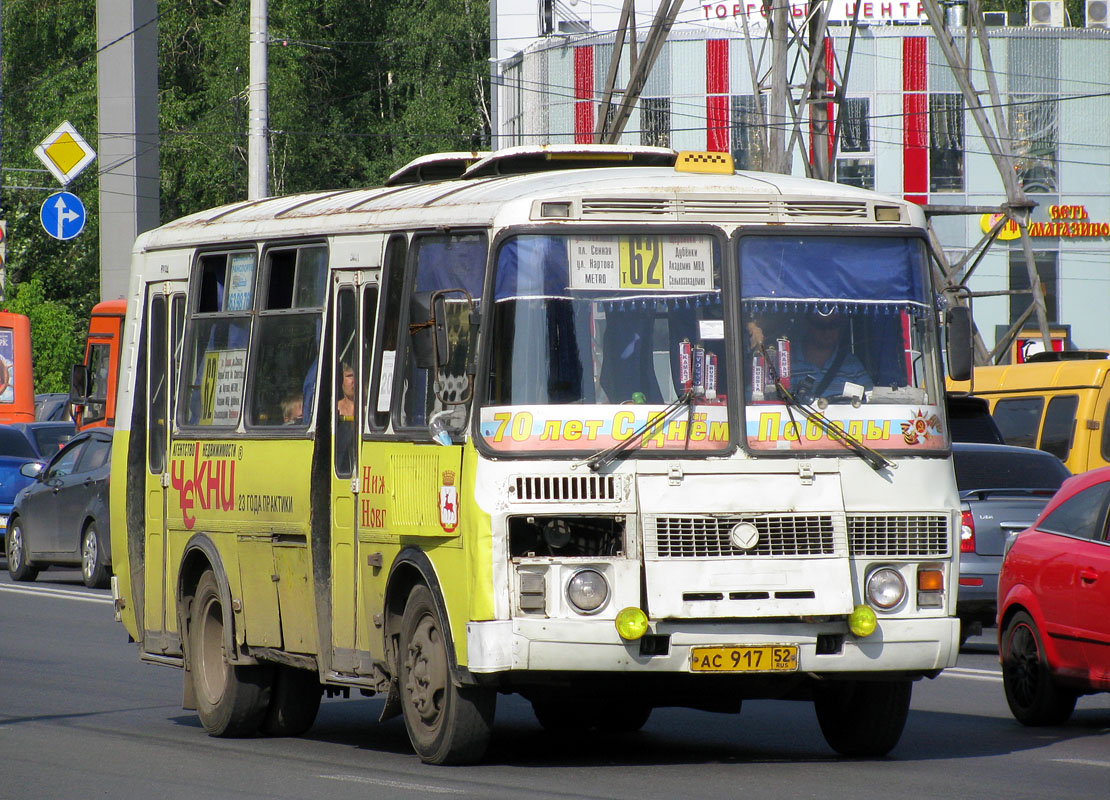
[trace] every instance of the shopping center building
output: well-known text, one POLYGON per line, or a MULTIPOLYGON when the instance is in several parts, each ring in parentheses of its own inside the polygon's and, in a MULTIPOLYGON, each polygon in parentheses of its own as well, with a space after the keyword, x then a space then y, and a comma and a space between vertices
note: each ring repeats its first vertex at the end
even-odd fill
MULTIPOLYGON (((1037 25, 1016 27, 994 24, 989 30, 989 56, 997 78, 998 108, 982 95, 989 119, 999 112, 1008 126, 1018 177, 1035 207, 1030 227, 1050 325, 1068 338, 1068 347, 1110 349, 1110 65, 1110 30, 1095 24, 1099 0, 1091 0, 1091 27, 1064 26, 1062 1, 1034 0, 1037 25)), ((998 207, 1007 200, 1000 174, 929 23, 915 2, 862 2, 853 43, 850 21, 855 4, 843 1, 830 12, 825 61, 833 76, 848 68, 834 168, 837 181, 903 197, 927 206, 998 207)), ((760 167, 752 69, 765 78, 771 56, 758 4, 702 3, 681 12, 664 44, 620 139, 624 143, 732 152, 738 170, 760 167)), ((495 147, 529 144, 591 142, 612 56, 620 2, 509 2, 492 3, 495 147)), ((1029 306, 1030 295, 1007 293, 1028 288, 1028 274, 1019 239, 1004 231, 970 276, 976 322, 989 348, 1029 306)), ((934 230, 953 264, 979 241, 991 222, 988 214, 933 215, 934 230)), ((644 38, 657 3, 637 3, 638 38, 644 38)), ((974 47, 971 75, 976 89, 987 89, 983 56, 974 47)), ((805 56, 790 53, 791 84, 805 82, 805 56)), ((949 12, 956 45, 964 53, 962 14, 949 12)), ((623 88, 629 74, 626 46, 616 85, 623 88)), ((795 148, 792 173, 805 174, 803 155, 795 148)))

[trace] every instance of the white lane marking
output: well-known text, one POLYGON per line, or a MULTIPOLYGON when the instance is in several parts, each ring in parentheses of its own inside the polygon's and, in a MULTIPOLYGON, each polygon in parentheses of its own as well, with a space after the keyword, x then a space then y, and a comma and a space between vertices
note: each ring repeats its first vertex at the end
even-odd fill
POLYGON ((91 594, 77 590, 60 589, 51 587, 29 586, 16 586, 5 584, 0 584, 0 590, 18 594, 35 595, 40 595, 64 599, 109 604, 113 602, 111 596, 107 595, 91 594))
POLYGON ((1054 762, 1072 764, 1110 768, 1110 761, 1102 761, 1083 759, 1058 758, 1056 759, 1052 759, 1054 762))
POLYGON ((968 668, 952 667, 944 670, 941 675, 973 680, 978 680, 996 682, 1002 682, 1002 675, 1000 671, 994 670, 987 670, 968 668))
POLYGON ((318 775, 319 778, 328 780, 368 784, 385 787, 413 790, 423 792, 446 794, 467 794, 465 790, 437 786, 378 778, 374 778, 352 775, 318 775))

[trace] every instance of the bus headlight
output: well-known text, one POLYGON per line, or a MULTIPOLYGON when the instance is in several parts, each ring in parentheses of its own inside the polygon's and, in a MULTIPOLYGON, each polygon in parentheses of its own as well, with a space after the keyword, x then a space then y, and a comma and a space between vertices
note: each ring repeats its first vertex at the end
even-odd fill
POLYGON ((906 593, 906 584, 900 573, 893 568, 885 567, 873 571, 868 578, 866 586, 868 599, 872 605, 880 609, 887 610, 894 608, 902 602, 906 593))
POLYGON ((586 614, 594 613, 604 606, 609 596, 609 588, 605 577, 595 569, 582 569, 575 573, 568 582, 566 592, 567 597, 571 604, 579 611, 586 614))

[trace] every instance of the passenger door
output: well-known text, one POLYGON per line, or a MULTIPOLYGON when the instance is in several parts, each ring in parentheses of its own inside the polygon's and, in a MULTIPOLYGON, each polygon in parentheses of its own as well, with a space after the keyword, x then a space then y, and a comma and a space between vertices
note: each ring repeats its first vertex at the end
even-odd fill
MULTIPOLYGON (((174 402, 184 329, 185 295, 182 284, 168 282, 151 285, 147 300, 146 328, 147 346, 147 448, 145 503, 144 614, 144 650, 156 653, 166 652, 170 646, 168 634, 176 629, 172 600, 167 601, 166 577, 168 569, 165 541, 167 517, 166 488, 170 483, 169 460, 174 402)), ((132 435, 143 435, 133 430, 132 435)))
POLYGON ((81 438, 68 444, 48 466, 43 476, 43 481, 46 491, 38 493, 36 506, 28 511, 28 516, 34 520, 34 530, 32 542, 32 551, 40 553, 63 553, 69 549, 63 545, 67 538, 62 532, 71 525, 72 512, 68 499, 80 482, 76 472, 79 460, 88 442, 87 438, 81 438))
POLYGON ((331 590, 333 663, 339 670, 356 671, 358 667, 357 651, 366 649, 366 642, 359 642, 358 627, 360 609, 366 604, 359 591, 359 457, 366 403, 367 368, 372 342, 378 297, 377 270, 336 271, 333 281, 333 341, 332 362, 333 389, 330 415, 321 414, 320 420, 331 420, 332 457, 331 506, 332 585, 331 590))

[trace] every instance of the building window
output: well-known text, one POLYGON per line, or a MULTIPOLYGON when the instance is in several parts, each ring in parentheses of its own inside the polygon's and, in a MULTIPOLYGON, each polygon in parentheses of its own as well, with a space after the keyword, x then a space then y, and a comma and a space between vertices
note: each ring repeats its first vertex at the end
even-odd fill
POLYGON ((504 129, 508 146, 523 144, 523 92, 522 79, 523 67, 521 58, 517 58, 506 66, 502 74, 502 80, 504 88, 504 129))
POLYGON ((765 156, 763 151, 762 122, 753 96, 733 96, 731 104, 731 148, 735 169, 758 170, 763 169, 765 156))
POLYGON ((842 105, 840 117, 840 152, 849 153, 861 153, 870 152, 870 124, 869 120, 870 102, 869 98, 847 98, 842 105))
POLYGON ((870 158, 858 159, 846 159, 842 158, 836 160, 836 181, 841 184, 853 186, 870 190, 874 189, 875 183, 874 160, 870 158))
POLYGON ((930 143, 929 160, 930 192, 964 191, 964 107, 963 96, 959 94, 934 94, 929 96, 929 139, 930 143))
POLYGON ((1010 130, 1016 170, 1023 189, 1027 192, 1038 193, 1052 193, 1058 191, 1057 168, 1056 163, 1058 139, 1058 105, 1056 99, 1035 95, 1010 95, 1010 130))
MULTIPOLYGON (((1014 249, 1009 253, 1010 290, 1018 293, 1010 295, 1010 325, 1014 323, 1026 312, 1033 300, 1030 290, 1030 282, 1024 254, 1021 249, 1014 249)), ((1058 322, 1058 253, 1053 250, 1034 253, 1037 273, 1042 285, 1047 322, 1058 322)), ((1035 325, 1035 317, 1031 317, 1031 325, 1035 325)))
POLYGON ((640 143, 644 146, 670 147, 671 120, 670 99, 663 97, 650 97, 641 99, 641 122, 640 143))

